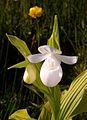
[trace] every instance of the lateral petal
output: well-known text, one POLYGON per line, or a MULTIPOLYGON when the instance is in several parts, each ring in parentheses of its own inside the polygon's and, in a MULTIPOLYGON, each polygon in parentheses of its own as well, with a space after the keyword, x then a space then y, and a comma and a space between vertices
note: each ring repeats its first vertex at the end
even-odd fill
POLYGON ((57 59, 58 57, 58 61, 59 60, 63 62, 63 63, 70 64, 75 64, 77 61, 78 57, 76 56, 68 56, 62 55, 58 55, 57 59))
POLYGON ((47 57, 47 55, 41 54, 33 54, 35 55, 30 55, 28 56, 28 60, 32 63, 37 63, 42 61, 46 59, 47 57))

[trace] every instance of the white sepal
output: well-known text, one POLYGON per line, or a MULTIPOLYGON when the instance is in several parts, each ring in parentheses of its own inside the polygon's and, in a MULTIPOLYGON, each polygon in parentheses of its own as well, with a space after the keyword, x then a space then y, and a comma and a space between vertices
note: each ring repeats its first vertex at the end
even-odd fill
POLYGON ((43 54, 55 53, 62 54, 62 51, 59 51, 59 50, 48 45, 42 45, 44 46, 40 46, 38 49, 39 52, 43 54))
POLYGON ((43 54, 46 54, 51 52, 50 47, 47 45, 42 45, 44 46, 40 46, 38 49, 39 52, 43 54))

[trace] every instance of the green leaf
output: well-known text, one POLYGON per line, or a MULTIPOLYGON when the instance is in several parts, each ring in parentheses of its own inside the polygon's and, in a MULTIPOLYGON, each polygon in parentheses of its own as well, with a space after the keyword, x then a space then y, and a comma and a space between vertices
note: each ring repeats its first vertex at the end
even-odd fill
POLYGON ((15 46, 18 50, 25 58, 29 55, 30 55, 30 52, 25 42, 17 37, 12 35, 8 35, 6 34, 8 38, 8 39, 11 43, 11 44, 15 46))
POLYGON ((38 120, 51 120, 52 113, 51 112, 51 108, 49 102, 46 102, 43 106, 40 114, 38 120))
POLYGON ((14 120, 35 120, 28 115, 30 114, 28 114, 26 109, 20 109, 22 110, 18 110, 12 114, 9 118, 11 120, 11 119, 14 120))
POLYGON ((7 69, 18 68, 22 68, 28 66, 26 65, 30 63, 26 60, 24 61, 23 61, 14 65, 13 65, 7 69))
MULTIPOLYGON (((64 98, 63 96, 61 102, 60 111, 58 116, 58 120, 66 120, 70 118, 68 117, 71 117, 74 113, 74 111, 76 115, 75 109, 76 110, 77 109, 81 102, 81 101, 85 101, 87 99, 83 97, 87 95, 84 94, 84 92, 87 87, 87 70, 86 70, 83 72, 78 76, 76 78, 72 83, 69 89, 65 95, 64 94, 64 98)), ((80 109, 79 110, 80 112, 80 109)))
POLYGON ((75 116, 84 112, 87 112, 87 89, 83 91, 85 92, 84 93, 82 99, 80 103, 72 114, 71 116, 75 116))
POLYGON ((48 45, 49 45, 60 50, 59 37, 58 23, 57 15, 55 15, 54 20, 53 30, 51 36, 48 40, 48 45))

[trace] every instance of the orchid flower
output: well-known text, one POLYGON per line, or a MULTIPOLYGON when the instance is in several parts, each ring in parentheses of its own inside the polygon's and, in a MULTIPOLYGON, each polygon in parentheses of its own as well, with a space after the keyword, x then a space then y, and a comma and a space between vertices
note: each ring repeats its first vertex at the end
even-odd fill
POLYGON ((68 64, 75 64, 77 62, 77 58, 79 57, 75 56, 69 56, 61 55, 62 53, 63 52, 58 50, 58 49, 50 47, 52 46, 46 45, 42 45, 44 46, 40 46, 38 49, 38 50, 40 53, 28 56, 28 60, 33 63, 37 63, 42 61, 45 60, 43 64, 42 65, 40 72, 40 77, 43 84, 49 87, 53 87, 57 85, 61 80, 63 75, 63 72, 61 66, 61 62, 68 64))

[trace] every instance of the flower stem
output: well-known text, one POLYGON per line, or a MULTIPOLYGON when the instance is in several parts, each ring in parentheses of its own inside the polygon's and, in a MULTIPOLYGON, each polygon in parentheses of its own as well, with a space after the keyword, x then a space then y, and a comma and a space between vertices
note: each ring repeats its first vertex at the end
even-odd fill
POLYGON ((38 48, 40 45, 40 36, 39 23, 38 22, 40 21, 36 20, 36 29, 37 33, 36 31, 36 37, 38 41, 38 48))

